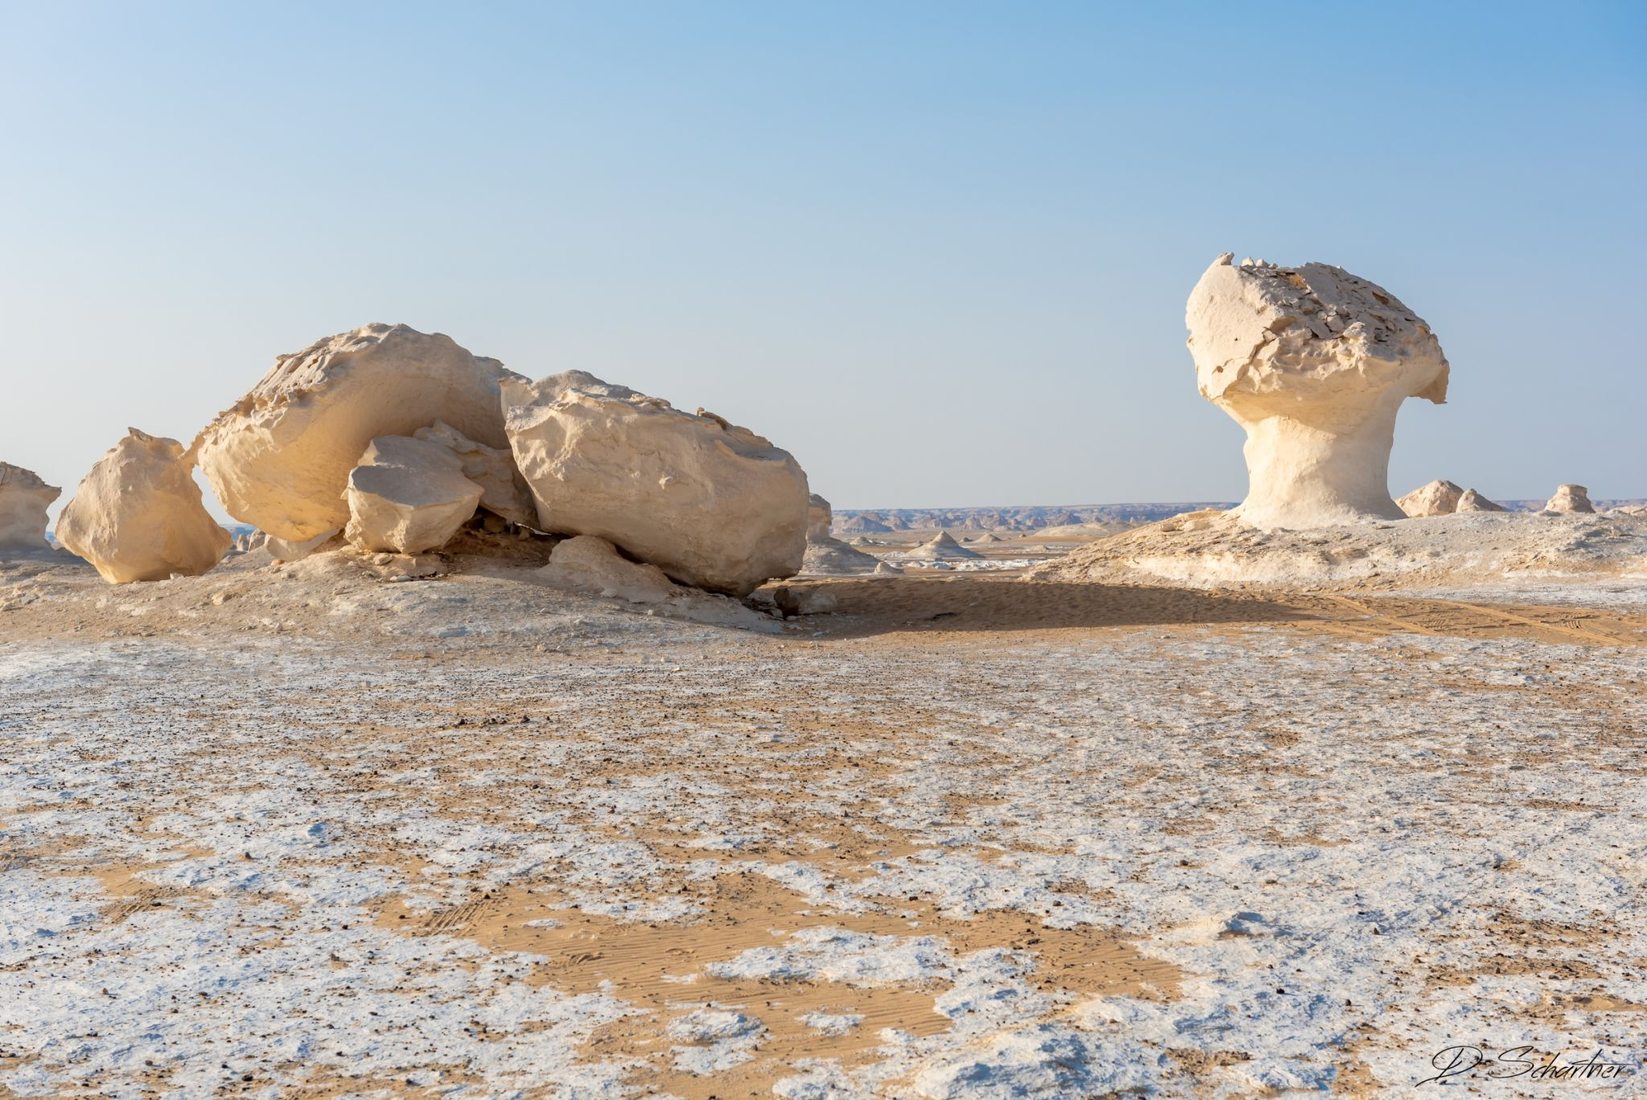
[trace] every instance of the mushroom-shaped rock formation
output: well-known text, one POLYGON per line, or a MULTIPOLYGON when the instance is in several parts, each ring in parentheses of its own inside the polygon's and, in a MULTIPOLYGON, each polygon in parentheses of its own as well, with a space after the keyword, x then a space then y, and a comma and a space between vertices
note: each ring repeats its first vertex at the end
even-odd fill
POLYGON ((1595 509, 1588 496, 1587 487, 1571 483, 1560 485, 1553 496, 1546 503, 1544 510, 1553 513, 1595 513, 1595 509))
POLYGON ((791 455, 762 437, 708 413, 689 414, 662 401, 574 370, 535 382, 503 382, 507 432, 518 468, 534 494, 539 529, 553 533, 598 535, 683 583, 740 597, 769 579, 793 575, 801 566, 805 549, 809 496, 805 474, 791 455))
POLYGON ((483 487, 465 476, 461 459, 442 443, 405 436, 384 436, 372 441, 348 477, 346 495, 349 518, 344 534, 347 541, 363 550, 413 554, 439 549, 474 515, 483 495, 483 487))
POLYGON ((48 547, 45 535, 48 524, 47 509, 61 493, 61 489, 50 485, 31 470, 0 461, 0 551, 17 550, 42 550, 48 547))
POLYGON ((1459 513, 1482 512, 1507 512, 1505 507, 1486 498, 1472 488, 1465 491, 1461 496, 1457 504, 1455 511, 1459 513))
POLYGON ((1399 498, 1396 505, 1410 518, 1420 518, 1451 514, 1457 510, 1458 501, 1465 491, 1459 486, 1442 478, 1428 483, 1399 498))
POLYGON ((800 573, 811 575, 863 575, 873 573, 881 560, 831 536, 832 510, 828 501, 817 494, 811 494, 805 553, 800 573))
POLYGON ((438 420, 434 425, 415 431, 414 438, 438 443, 448 448, 460 459, 463 475, 482 487, 481 507, 504 519, 521 526, 534 526, 538 520, 530 491, 517 469, 510 449, 490 447, 471 439, 444 422, 438 420))
POLYGON ((536 571, 536 577, 553 587, 641 604, 663 603, 675 592, 687 591, 676 587, 657 566, 625 560, 610 542, 595 536, 577 536, 558 543, 552 551, 549 564, 536 571))
POLYGON ((940 530, 934 538, 902 556, 905 560, 916 561, 943 561, 980 559, 982 555, 957 543, 947 530, 940 530))
POLYGON ((1430 327, 1386 290, 1334 266, 1312 263, 1292 270, 1261 261, 1235 265, 1227 252, 1207 269, 1188 298, 1186 318, 1200 392, 1245 428, 1249 491, 1236 513, 1244 523, 1261 528, 1310 528, 1381 518, 1404 518, 1387 488, 1387 470, 1398 406, 1410 395, 1444 403, 1449 366, 1430 327))
POLYGON ((152 436, 134 428, 92 468, 60 515, 55 532, 60 545, 91 563, 106 581, 116 584, 169 579, 173 574, 200 575, 214 567, 233 545, 233 536, 210 517, 192 473, 193 463, 178 440, 152 436))
POLYGON ((349 517, 343 496, 349 474, 370 442, 379 436, 407 436, 439 420, 486 446, 506 447, 499 393, 499 380, 514 376, 496 360, 474 356, 443 334, 424 334, 404 325, 373 324, 319 341, 296 354, 281 356, 254 389, 205 428, 197 442, 200 464, 228 514, 288 544, 301 544, 343 527, 349 517))

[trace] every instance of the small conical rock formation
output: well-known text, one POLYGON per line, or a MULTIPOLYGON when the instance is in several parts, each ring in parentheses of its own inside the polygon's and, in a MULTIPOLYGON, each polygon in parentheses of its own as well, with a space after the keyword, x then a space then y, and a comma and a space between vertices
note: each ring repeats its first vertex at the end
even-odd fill
POLYGON ((1560 486, 1546 504, 1544 510, 1553 513, 1592 513, 1596 511, 1588 496, 1587 488, 1581 485, 1568 483, 1560 486))
POLYGON ((1458 513, 1477 512, 1506 512, 1506 508, 1480 495, 1474 488, 1464 491, 1458 502, 1456 509, 1458 513))
POLYGON ((977 559, 983 556, 958 544, 946 530, 940 530, 934 538, 905 555, 906 559, 914 561, 940 561, 977 559))
POLYGON ((1442 478, 1428 483, 1399 498, 1397 504, 1409 518, 1420 518, 1451 514, 1458 510, 1458 502, 1465 491, 1459 486, 1442 478))
POLYGON ((45 536, 48 521, 47 509, 61 493, 60 488, 49 485, 32 471, 0 461, 0 550, 41 550, 48 546, 45 536))

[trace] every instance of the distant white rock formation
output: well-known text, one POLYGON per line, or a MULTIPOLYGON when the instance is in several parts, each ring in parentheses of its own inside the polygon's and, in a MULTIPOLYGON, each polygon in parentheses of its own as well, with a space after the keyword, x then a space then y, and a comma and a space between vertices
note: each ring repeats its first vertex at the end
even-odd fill
POLYGON ((409 436, 439 420, 487 447, 506 448, 498 382, 515 377, 496 360, 474 356, 444 335, 422 333, 403 325, 373 324, 319 341, 296 354, 282 356, 249 393, 210 423, 197 440, 200 465, 228 514, 294 546, 343 528, 349 518, 344 496, 349 474, 373 439, 382 436, 409 436))
POLYGON ((830 533, 832 525, 832 510, 828 500, 812 493, 809 504, 809 516, 805 554, 801 569, 802 574, 820 576, 864 575, 874 573, 881 560, 833 537, 830 533))
POLYGON ((49 547, 45 535, 48 524, 47 508, 61 495, 61 488, 49 485, 31 470, 0 461, 0 551, 15 550, 41 550, 49 547))
POLYGON ((482 486, 464 476, 462 460, 444 443, 407 436, 383 436, 372 441, 349 474, 345 494, 349 518, 344 532, 347 542, 365 551, 417 554, 443 547, 475 513, 485 493, 482 486))
POLYGON ((769 579, 791 576, 803 565, 810 498, 805 474, 791 455, 761 436, 702 410, 695 414, 580 371, 570 371, 532 383, 508 379, 502 384, 506 432, 518 467, 534 496, 539 529, 554 533, 599 535, 638 560, 655 564, 676 581, 741 597, 769 579))
POLYGON ((203 504, 201 491, 192 477, 193 461, 177 440, 152 436, 133 428, 84 478, 57 521, 56 538, 62 546, 91 563, 109 583, 164 580, 175 574, 200 575, 215 566, 233 545, 233 536, 212 519, 203 504))
POLYGON ((1595 513, 1596 509, 1590 500, 1586 486, 1568 483, 1560 485, 1553 496, 1547 502, 1543 510, 1554 513, 1595 513))
POLYGON ((1464 492, 1463 488, 1447 480, 1439 479, 1425 484, 1400 498, 1396 503, 1408 518, 1422 518, 1454 513, 1464 492))
POLYGON ((1286 269, 1260 260, 1235 265, 1227 252, 1207 269, 1189 296, 1186 319, 1200 392, 1245 428, 1249 493, 1236 512, 1242 521, 1254 527, 1303 529, 1405 515, 1388 494, 1387 471, 1398 407, 1409 395, 1444 403, 1450 368, 1430 327, 1385 289, 1338 268, 1316 262, 1286 269))
POLYGON ((947 530, 941 530, 934 538, 901 556, 906 561, 944 561, 981 559, 982 555, 957 543, 947 530))
POLYGON ((1484 497, 1476 489, 1472 488, 1465 491, 1459 498, 1455 511, 1459 513, 1488 512, 1505 512, 1509 509, 1484 497))

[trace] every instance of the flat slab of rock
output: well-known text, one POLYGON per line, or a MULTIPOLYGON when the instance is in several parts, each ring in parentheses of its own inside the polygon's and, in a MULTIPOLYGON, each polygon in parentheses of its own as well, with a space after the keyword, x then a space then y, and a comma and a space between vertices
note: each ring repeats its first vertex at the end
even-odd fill
POLYGON ((134 428, 91 469, 58 519, 55 537, 63 547, 91 563, 109 583, 167 580, 174 574, 199 575, 211 570, 234 545, 231 533, 216 523, 204 507, 201 492, 192 475, 193 465, 178 440, 151 436, 134 428))
POLYGON ((47 508, 61 495, 61 489, 48 484, 33 471, 0 461, 0 550, 41 550, 49 547, 45 535, 48 524, 47 508))
POLYGON ((346 541, 363 550, 413 555, 443 547, 474 514, 483 496, 483 488, 465 476, 461 459, 442 443, 406 436, 386 436, 373 440, 349 475, 345 495, 349 518, 344 533, 346 541))
POLYGON ((349 474, 373 438, 409 435, 440 420, 481 445, 506 447, 498 382, 515 376, 494 359, 474 356, 443 334, 424 334, 404 325, 373 324, 316 342, 302 351, 283 357, 245 397, 220 415, 199 435, 199 463, 228 514, 287 543, 299 544, 342 528, 350 517, 343 496, 349 474))
POLYGON ((791 576, 802 566, 810 501, 805 474, 791 455, 757 434, 708 413, 690 414, 665 402, 574 370, 533 383, 506 381, 502 385, 508 435, 517 465, 533 494, 539 530, 572 535, 598 535, 680 582, 742 597, 768 579, 791 576))

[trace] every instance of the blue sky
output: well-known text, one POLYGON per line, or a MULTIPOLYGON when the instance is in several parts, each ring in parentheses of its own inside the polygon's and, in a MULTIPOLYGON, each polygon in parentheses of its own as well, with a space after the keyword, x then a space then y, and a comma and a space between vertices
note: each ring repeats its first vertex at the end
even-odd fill
POLYGON ((128 424, 185 439, 253 383, 278 354, 369 321, 406 321, 536 377, 575 367, 749 424, 797 454, 817 489, 843 507, 1239 498, 1245 486, 1238 428, 1197 396, 1182 326, 1185 294, 1218 252, 1338 264, 1388 287, 1433 324, 1454 366, 1450 404, 1408 403, 1399 423, 1391 486, 1398 492, 1441 475, 1499 497, 1541 496, 1570 479, 1603 496, 1647 496, 1647 354, 1637 330, 1647 312, 1647 4, 1100 4, 1094 3, 52 4, 0 1, 0 308, 8 322, 0 360, 0 456, 71 488, 128 424))

